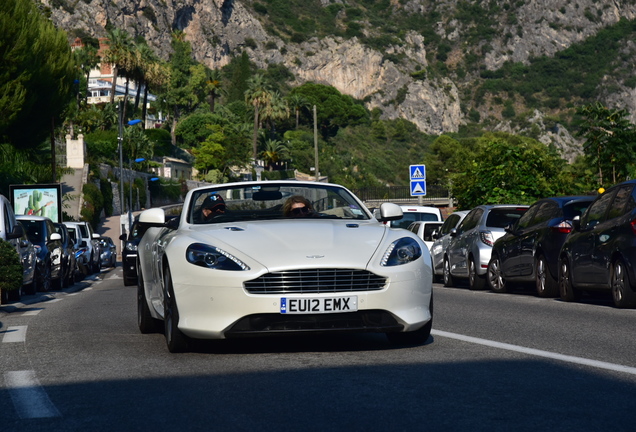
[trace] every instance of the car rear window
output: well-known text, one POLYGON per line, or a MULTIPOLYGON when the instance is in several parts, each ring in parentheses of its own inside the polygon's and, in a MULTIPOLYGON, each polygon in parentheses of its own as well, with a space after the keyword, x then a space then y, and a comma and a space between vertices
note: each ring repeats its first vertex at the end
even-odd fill
POLYGON ((516 222, 527 210, 527 208, 506 208, 504 209, 491 209, 487 217, 486 226, 490 227, 499 228, 504 228, 511 224, 516 222))
POLYGON ((564 205, 563 210, 564 218, 568 220, 573 220, 577 216, 581 216, 589 206, 591 204, 592 200, 588 201, 577 201, 564 205))

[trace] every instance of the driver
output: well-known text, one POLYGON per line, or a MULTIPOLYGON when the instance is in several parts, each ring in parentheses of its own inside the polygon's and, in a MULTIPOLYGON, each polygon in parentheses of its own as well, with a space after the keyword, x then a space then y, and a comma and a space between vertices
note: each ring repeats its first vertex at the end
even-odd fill
POLYGON ((225 214, 226 208, 225 202, 221 196, 216 194, 214 194, 205 198, 201 206, 200 223, 209 223, 215 216, 225 214))

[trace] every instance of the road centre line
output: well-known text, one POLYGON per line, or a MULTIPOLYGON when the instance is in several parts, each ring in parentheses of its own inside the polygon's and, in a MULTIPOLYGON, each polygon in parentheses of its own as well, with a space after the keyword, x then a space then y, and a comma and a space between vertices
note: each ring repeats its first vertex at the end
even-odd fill
POLYGON ((504 343, 438 330, 432 330, 431 334, 472 343, 478 344, 511 351, 572 363, 608 370, 636 375, 636 368, 627 366, 573 356, 566 355, 504 343))
POLYGON ((31 370, 23 371, 10 371, 4 373, 5 385, 10 395, 17 413, 19 417, 23 419, 30 418, 38 418, 61 417, 60 413, 50 399, 48 395, 36 378, 35 371, 31 370))
POLYGON ((27 326, 9 326, 5 332, 2 342, 6 343, 25 342, 26 338, 26 334, 27 326))

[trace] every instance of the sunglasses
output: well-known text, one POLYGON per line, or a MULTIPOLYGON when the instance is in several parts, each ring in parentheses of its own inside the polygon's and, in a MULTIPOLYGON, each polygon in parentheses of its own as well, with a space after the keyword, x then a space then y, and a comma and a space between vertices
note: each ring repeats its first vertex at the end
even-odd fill
POLYGON ((301 207, 292 209, 291 212, 292 215, 296 215, 296 216, 309 213, 309 209, 305 206, 306 207, 301 207))

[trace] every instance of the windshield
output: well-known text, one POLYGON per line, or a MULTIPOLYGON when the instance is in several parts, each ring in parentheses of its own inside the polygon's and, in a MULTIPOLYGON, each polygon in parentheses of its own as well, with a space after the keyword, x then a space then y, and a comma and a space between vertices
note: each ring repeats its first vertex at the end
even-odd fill
POLYGON ((318 183, 313 185, 267 182, 267 184, 255 183, 214 187, 194 192, 188 212, 188 222, 196 224, 215 223, 250 220, 301 218, 323 218, 369 220, 371 217, 366 208, 347 189, 337 186, 318 183))

